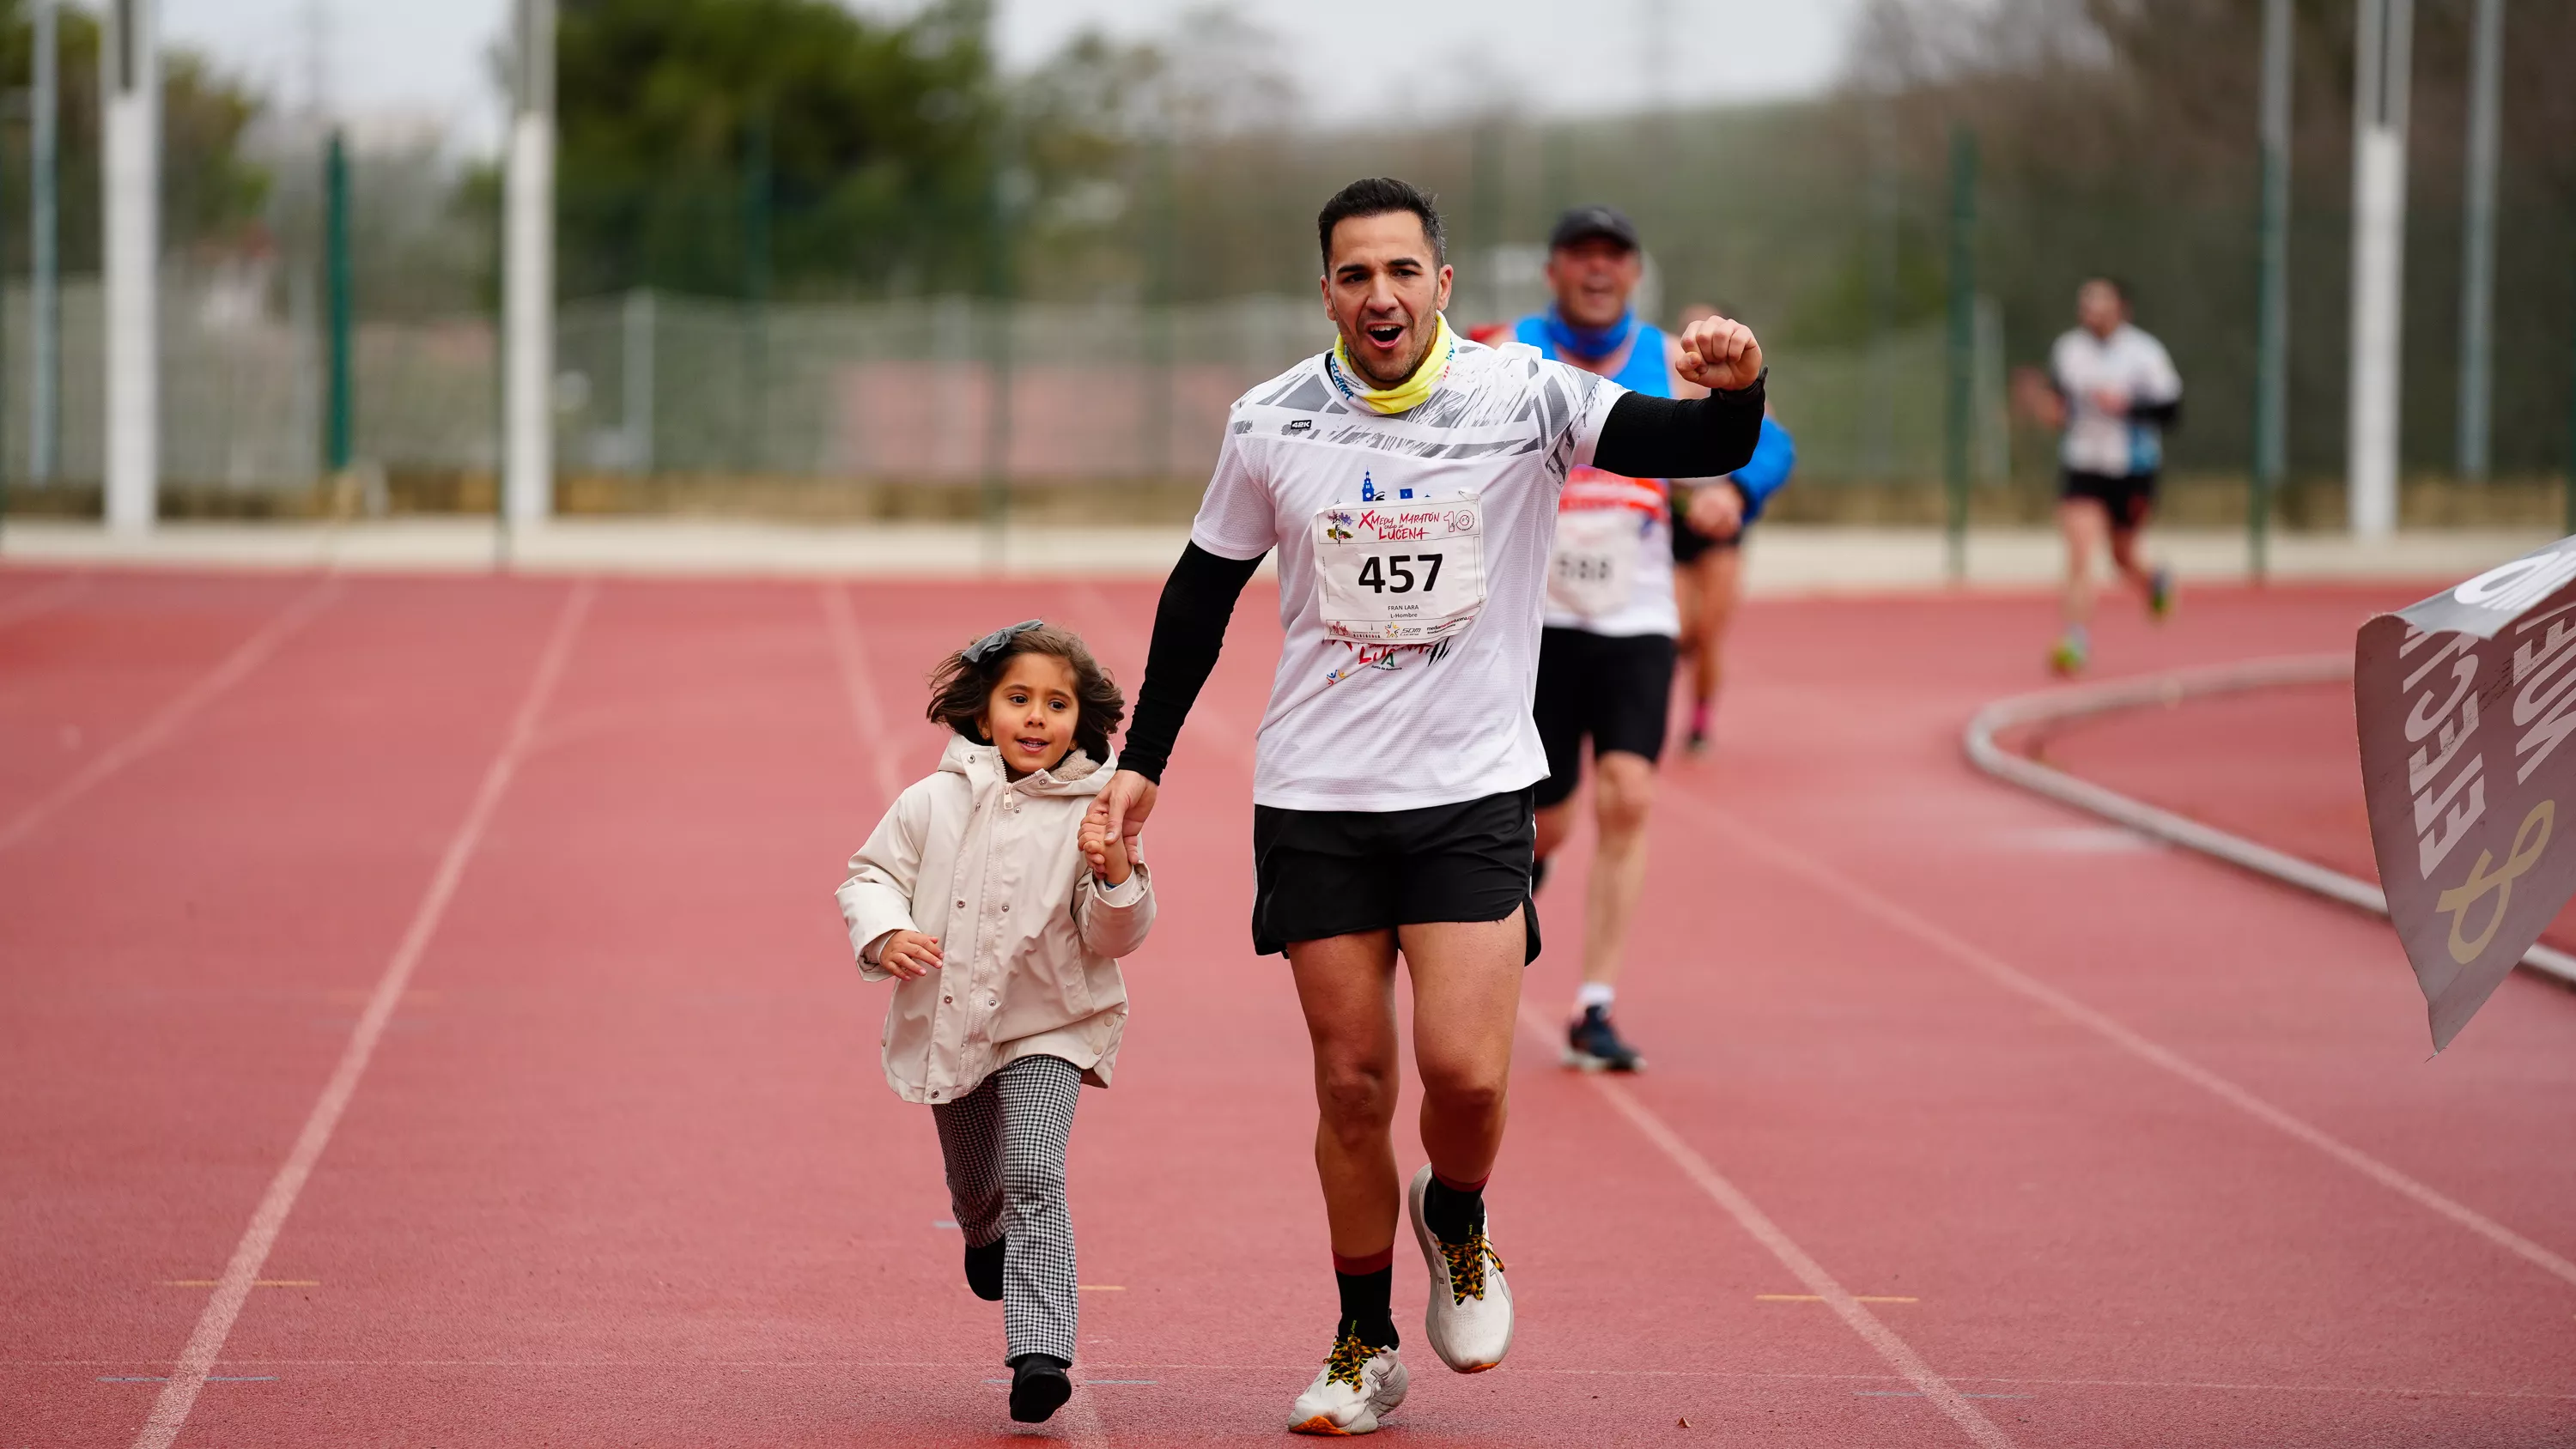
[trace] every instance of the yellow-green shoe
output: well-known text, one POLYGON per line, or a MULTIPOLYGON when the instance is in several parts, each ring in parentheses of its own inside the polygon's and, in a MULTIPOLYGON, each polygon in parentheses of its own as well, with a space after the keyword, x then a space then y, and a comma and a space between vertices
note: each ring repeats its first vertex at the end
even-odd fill
POLYGON ((2174 607, 2175 590, 2171 567, 2158 567, 2151 575, 2147 606, 2151 617, 2160 621, 2170 616, 2174 607))
POLYGON ((2082 671, 2087 664, 2089 651, 2085 642, 2079 637, 2071 633, 2062 637, 2052 648, 2048 656, 2048 666, 2053 673, 2063 677, 2070 677, 2082 671))

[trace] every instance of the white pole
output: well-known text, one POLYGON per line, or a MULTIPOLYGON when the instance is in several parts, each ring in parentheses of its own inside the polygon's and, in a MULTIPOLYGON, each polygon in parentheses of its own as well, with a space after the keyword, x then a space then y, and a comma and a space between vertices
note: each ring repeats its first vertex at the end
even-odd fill
POLYGON ((160 121, 156 0, 111 0, 106 11, 102 51, 106 325, 105 519, 111 529, 122 532, 148 532, 157 513, 157 239, 160 121))
POLYGON ((552 504, 552 260, 554 20, 552 0, 519 0, 516 92, 507 144, 504 257, 504 517, 512 528, 540 523, 550 515, 552 504))
POLYGON ((33 19, 32 111, 30 137, 30 397, 29 474, 37 483, 52 483, 59 472, 59 269, 57 247, 57 165, 59 124, 58 36, 58 0, 35 0, 33 19))
POLYGON ((2410 68, 2412 0, 2361 0, 2356 86, 2353 248, 2347 463, 2349 525, 2356 537, 2381 538, 2394 533, 2398 511, 2399 410, 2407 113, 2410 68))
POLYGON ((2499 123, 2504 10, 2503 0, 2479 0, 2476 12, 2466 167, 2456 463, 2461 477, 2482 481, 2490 471, 2491 365, 2496 186, 2499 161, 2499 123))

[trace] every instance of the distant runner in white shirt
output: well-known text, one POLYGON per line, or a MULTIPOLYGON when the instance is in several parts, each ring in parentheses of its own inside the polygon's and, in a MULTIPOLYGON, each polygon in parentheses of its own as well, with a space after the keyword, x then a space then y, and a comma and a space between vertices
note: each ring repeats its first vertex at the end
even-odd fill
POLYGON ((2046 390, 2032 389, 2031 409, 2046 425, 2063 428, 2060 524, 2067 548, 2067 569, 2062 596, 2063 634, 2048 656, 2052 670, 2071 676, 2089 663, 2094 559, 2105 547, 2120 574, 2140 590, 2154 619, 2169 615, 2174 597, 2170 570, 2145 564, 2138 543, 2153 505, 2162 458, 2162 431, 2177 420, 2183 387, 2165 347, 2129 322, 2129 299, 2124 285, 2105 276, 2083 282, 2076 297, 2079 326, 2062 335, 2053 346, 2046 390))
POLYGON ((1513 1340, 1511 1293, 1488 1240, 1483 1190, 1500 1150, 1522 967, 1537 949, 1529 907, 1534 786, 1548 771, 1531 708, 1557 498, 1570 470, 1591 463, 1632 476, 1719 476, 1744 464, 1757 441, 1763 397, 1761 351, 1749 330, 1726 320, 1697 324, 1680 338, 1678 372, 1713 392, 1696 402, 1644 397, 1515 345, 1494 349, 1456 336, 1441 315, 1453 285, 1438 213, 1420 190, 1375 177, 1343 188, 1318 215, 1322 300, 1340 335, 1334 348, 1253 389, 1237 402, 1191 542, 1166 584, 1121 768, 1101 797, 1113 829, 1132 837, 1148 815, 1182 721, 1216 661, 1235 599, 1266 551, 1278 549, 1284 645, 1258 736, 1254 788, 1255 950, 1286 954, 1313 1045, 1319 1117, 1315 1149, 1342 1309, 1329 1357, 1290 1415, 1290 1429, 1321 1434, 1370 1433, 1407 1391, 1389 1304, 1399 1196, 1431 1277, 1425 1334, 1444 1363, 1464 1373, 1496 1367, 1513 1340), (1399 954, 1411 975, 1425 1166, 1403 1187, 1391 1134, 1403 1044, 1393 1008, 1399 954))

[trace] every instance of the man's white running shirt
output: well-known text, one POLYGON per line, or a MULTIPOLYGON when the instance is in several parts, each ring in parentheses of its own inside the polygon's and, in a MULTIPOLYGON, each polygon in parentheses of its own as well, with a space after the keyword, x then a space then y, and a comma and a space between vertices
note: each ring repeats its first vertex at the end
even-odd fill
POLYGON ((2183 385, 2166 349, 2153 336, 2125 322, 2104 339, 2079 326, 2059 336, 2051 351, 2051 377, 2067 403, 2067 421, 2061 445, 2061 463, 2070 470, 2114 477, 2140 476, 2158 471, 2162 461, 2160 426, 2152 422, 2106 411, 2093 399, 2097 390, 2110 389, 2124 394, 2134 405, 2157 405, 2177 401, 2183 385))
POLYGON ((1257 742, 1254 800, 1260 805, 1301 810, 1390 811, 1461 802, 1532 785, 1548 770, 1531 714, 1541 622, 1560 491, 1571 468, 1589 465, 1610 409, 1625 390, 1598 376, 1546 360, 1524 344, 1493 347, 1462 340, 1445 376, 1425 403, 1403 414, 1380 416, 1342 398, 1319 355, 1248 391, 1233 406, 1218 462, 1191 534, 1195 545, 1238 561, 1278 548, 1283 648, 1257 742), (1318 519, 1330 507, 1437 503, 1470 494, 1480 503, 1485 604, 1463 631, 1427 644, 1373 644, 1328 633, 1318 585, 1318 519))

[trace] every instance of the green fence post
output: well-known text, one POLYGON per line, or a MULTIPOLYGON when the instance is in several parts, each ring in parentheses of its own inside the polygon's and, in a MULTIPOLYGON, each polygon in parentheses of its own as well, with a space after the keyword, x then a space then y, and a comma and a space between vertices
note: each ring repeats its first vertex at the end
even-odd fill
POLYGON ((344 134, 335 128, 327 139, 325 158, 325 272, 327 349, 325 460, 328 474, 336 477, 348 471, 353 458, 353 335, 348 166, 344 134))
POLYGON ((1952 583, 1964 582, 1972 417, 1975 310, 1975 199, 1978 152, 1975 131, 1962 124, 1953 126, 1951 138, 1951 184, 1947 361, 1947 404, 1945 422, 1945 480, 1947 500, 1946 567, 1952 583))
POLYGON ((2287 268, 2293 20, 2291 0, 2266 0, 2264 22, 2263 87, 2259 125, 2260 173, 2258 204, 2257 358, 2249 480, 2248 525, 2249 574, 2258 583, 2267 576, 2270 516, 2274 497, 2286 470, 2287 268))
POLYGON ((738 458, 757 472, 770 472, 767 418, 768 369, 767 326, 773 275, 773 103, 764 99, 750 115, 746 126, 738 219, 744 308, 741 334, 743 357, 738 458))

